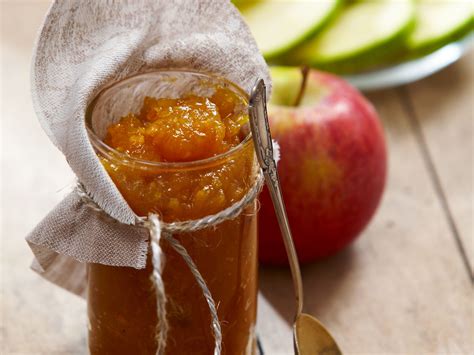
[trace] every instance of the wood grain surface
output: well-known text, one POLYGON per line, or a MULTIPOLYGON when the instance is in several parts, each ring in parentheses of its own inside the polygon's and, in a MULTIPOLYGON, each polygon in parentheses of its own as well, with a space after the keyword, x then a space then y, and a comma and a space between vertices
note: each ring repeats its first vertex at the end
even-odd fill
POLYGON ((465 259, 466 267, 474 274, 473 223, 473 183, 474 179, 473 162, 473 142, 474 82, 474 54, 472 50, 467 57, 459 64, 448 68, 437 75, 409 86, 403 94, 411 108, 410 116, 414 123, 414 129, 417 133, 419 142, 426 160, 426 166, 432 176, 436 189, 452 233, 458 240, 460 251, 465 259))
MULTIPOLYGON (((303 268, 307 311, 322 320, 334 333, 346 354, 474 354, 473 257, 473 186, 474 53, 472 52, 458 63, 431 77, 408 86, 369 94, 383 121, 388 142, 389 158, 389 180, 382 204, 373 221, 352 246, 334 257, 303 268)), ((29 68, 33 41, 47 8, 45 1, 2 1, 1 5, 1 147, 2 151, 1 192, 1 263, 0 354, 86 354, 86 317, 84 301, 47 283, 28 268, 32 255, 24 240, 25 234, 62 198, 73 181, 73 176, 61 154, 55 149, 41 129, 33 112, 29 90, 29 68)), ((294 312, 290 273, 281 269, 262 269, 260 279, 259 332, 266 354, 277 355, 292 354, 290 323, 294 312)))

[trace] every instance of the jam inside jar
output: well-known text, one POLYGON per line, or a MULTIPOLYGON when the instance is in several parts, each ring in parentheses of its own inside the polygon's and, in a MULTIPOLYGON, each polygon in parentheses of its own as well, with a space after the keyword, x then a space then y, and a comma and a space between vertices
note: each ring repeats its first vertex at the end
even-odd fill
MULTIPOLYGON (((87 115, 87 122, 91 141, 108 173, 133 211, 141 217, 155 212, 165 222, 192 220, 218 213, 242 199, 255 184, 258 171, 254 150, 247 123, 247 96, 240 88, 222 78, 189 71, 164 71, 138 75, 124 80, 102 91, 90 105, 87 115)), ((257 251, 256 200, 237 217, 195 232, 172 234, 188 252, 206 282, 216 304, 223 337, 222 354, 231 355, 256 354, 255 329, 257 298, 257 251)), ((151 256, 148 255, 146 269, 139 269, 93 264, 88 264, 88 292, 89 348, 91 355, 114 354, 156 354, 160 321, 157 316, 156 296, 151 277, 151 256)), ((214 344, 210 312, 201 289, 183 259, 164 239, 160 243, 165 259, 162 275, 166 294, 166 319, 169 326, 164 354, 213 354, 214 344)))

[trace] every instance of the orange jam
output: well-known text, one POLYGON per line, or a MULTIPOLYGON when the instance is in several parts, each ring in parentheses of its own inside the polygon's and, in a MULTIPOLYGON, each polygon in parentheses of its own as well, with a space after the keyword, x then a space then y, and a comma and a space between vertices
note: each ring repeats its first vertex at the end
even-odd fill
POLYGON ((155 161, 180 162, 204 159, 222 153, 239 144, 242 139, 239 135, 242 125, 249 121, 246 114, 234 114, 235 106, 238 102, 237 97, 233 92, 224 88, 218 88, 211 98, 201 97, 193 95, 182 99, 157 99, 149 97, 145 97, 140 113, 136 115, 132 113, 124 117, 117 123, 109 127, 105 142, 111 147, 130 156, 155 161))
MULTIPOLYGON (((130 113, 117 123, 110 126, 104 141, 111 147, 129 156, 159 162, 185 162, 204 159, 223 153, 236 146, 242 141, 241 128, 248 120, 247 113, 240 110, 235 114, 236 106, 245 104, 234 92, 224 88, 217 88, 215 93, 210 98, 191 96, 181 99, 157 99, 146 96, 139 114, 130 113)), ((133 210, 139 215, 146 215, 151 212, 159 213, 167 220, 176 220, 193 219, 218 212, 233 203, 241 199, 253 181, 244 181, 253 175, 249 169, 253 169, 253 153, 247 151, 231 164, 225 164, 203 174, 202 171, 173 174, 173 181, 155 178, 153 169, 138 173, 144 178, 137 180, 137 170, 102 158, 104 165, 121 192, 133 210)))
MULTIPOLYGON (((157 98, 146 96, 139 111, 125 114, 115 123, 108 126, 104 141, 112 149, 106 154, 100 154, 101 161, 119 190, 135 213, 141 217, 155 212, 166 222, 195 219, 217 213, 241 199, 255 182, 257 167, 251 140, 242 133, 248 118, 246 112, 246 99, 229 88, 218 85, 210 96, 187 95, 180 98, 157 98)), ((257 274, 256 211, 253 202, 238 217, 200 231, 173 235, 186 249, 202 274, 216 303, 223 334, 223 354, 231 355, 255 354, 254 329, 256 316, 257 274)), ((156 299, 151 279, 151 263, 148 255, 147 267, 142 270, 89 263, 88 311, 89 315, 89 346, 91 354, 156 354, 157 345, 156 334, 160 329, 160 322, 156 314, 156 299)), ((166 310, 169 327, 165 351, 168 355, 213 354, 214 343, 209 308, 195 279, 182 259, 165 240, 160 242, 166 259, 162 274, 167 298, 166 310)))

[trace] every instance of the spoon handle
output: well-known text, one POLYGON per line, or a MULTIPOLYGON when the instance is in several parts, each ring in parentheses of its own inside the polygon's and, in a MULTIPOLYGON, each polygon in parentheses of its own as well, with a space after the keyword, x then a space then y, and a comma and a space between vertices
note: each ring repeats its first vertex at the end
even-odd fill
POLYGON ((273 147, 268 118, 266 104, 266 88, 263 80, 259 78, 251 93, 249 107, 250 125, 255 146, 257 158, 262 169, 265 179, 274 207, 288 257, 293 280, 294 289, 296 300, 296 318, 300 315, 303 309, 303 291, 301 274, 299 264, 290 229, 286 213, 282 196, 276 164, 273 154, 273 147))

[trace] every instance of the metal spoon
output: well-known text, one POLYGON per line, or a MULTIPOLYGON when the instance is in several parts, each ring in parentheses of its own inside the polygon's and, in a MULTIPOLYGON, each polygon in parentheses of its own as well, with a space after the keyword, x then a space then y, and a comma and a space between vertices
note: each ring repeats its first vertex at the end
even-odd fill
POLYGON ((310 315, 303 313, 303 289, 300 269, 284 205, 275 161, 273 155, 273 146, 269 126, 266 105, 266 88, 263 80, 259 79, 251 92, 249 106, 250 124, 258 161, 263 171, 266 183, 272 199, 288 257, 293 280, 296 303, 296 314, 293 329, 294 350, 296 355, 338 355, 342 353, 329 331, 316 319, 310 315))

